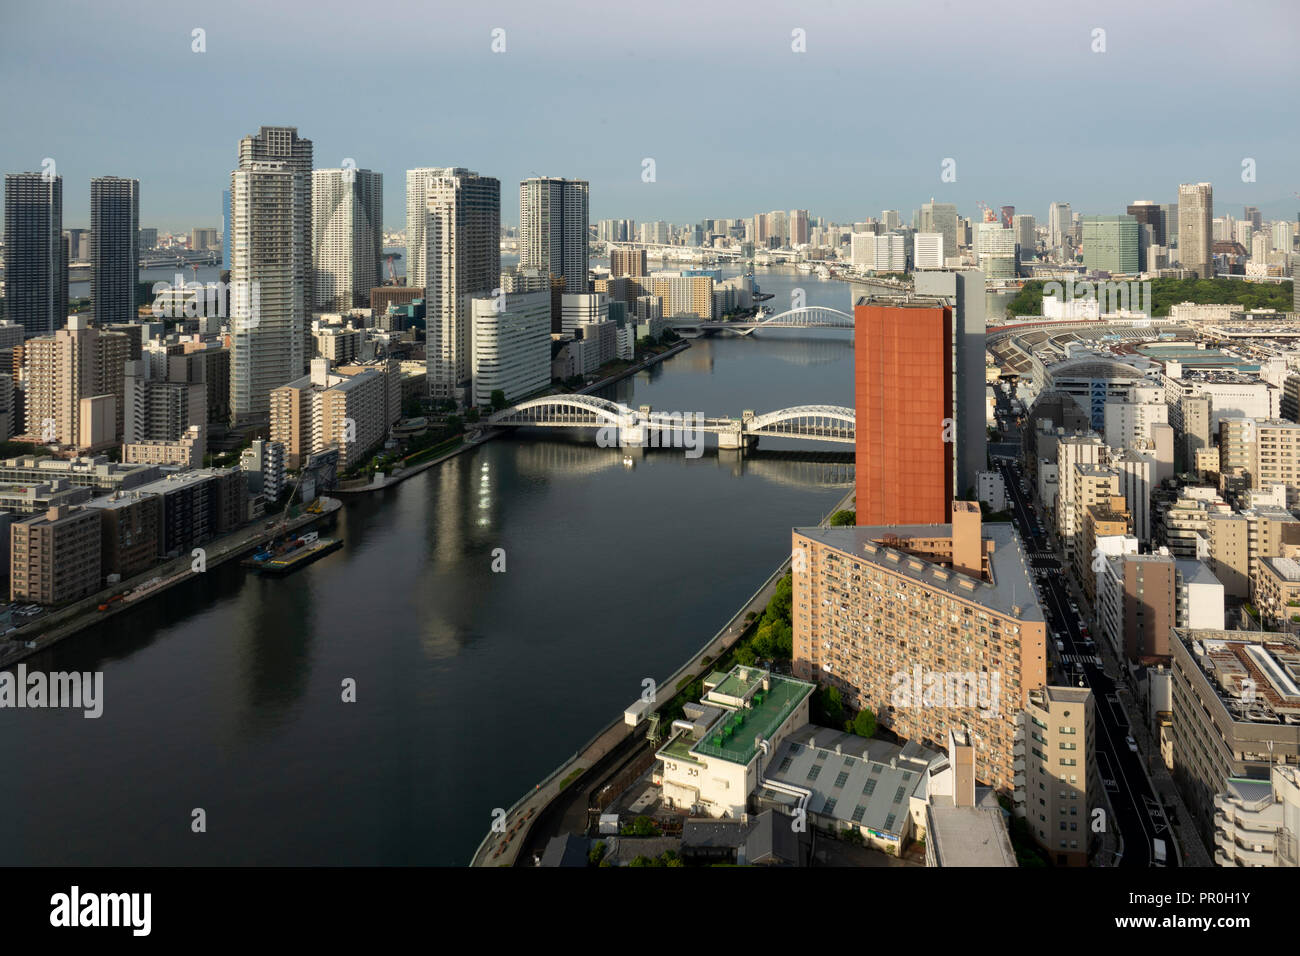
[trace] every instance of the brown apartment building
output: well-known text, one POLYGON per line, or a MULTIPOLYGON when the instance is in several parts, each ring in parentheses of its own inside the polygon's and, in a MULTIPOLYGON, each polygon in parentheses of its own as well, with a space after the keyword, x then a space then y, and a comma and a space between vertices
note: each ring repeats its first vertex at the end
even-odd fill
POLYGON ((1016 533, 1009 524, 982 525, 978 503, 954 502, 952 523, 796 529, 793 533, 793 672, 799 678, 820 681, 840 689, 851 708, 869 708, 889 731, 927 746, 942 746, 951 730, 967 730, 975 744, 978 777, 1006 793, 1014 789, 1016 774, 1014 749, 1020 712, 1030 703, 1030 693, 1046 685, 1046 625, 1016 533))
POLYGON ((49 606, 74 600, 96 592, 101 587, 101 516, 98 510, 74 506, 52 508, 45 512, 14 522, 10 528, 10 596, 12 601, 33 603, 49 606))

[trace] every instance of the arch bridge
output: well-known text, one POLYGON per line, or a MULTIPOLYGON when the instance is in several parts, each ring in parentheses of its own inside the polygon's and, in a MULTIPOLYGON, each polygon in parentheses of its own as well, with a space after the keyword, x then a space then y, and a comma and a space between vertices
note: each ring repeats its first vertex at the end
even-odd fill
POLYGON ((652 447, 667 447, 681 444, 685 438, 708 433, 717 435, 720 448, 754 447, 762 436, 849 444, 855 443, 855 411, 850 408, 828 405, 801 405, 760 414, 747 410, 738 418, 705 416, 701 413, 660 412, 645 404, 636 409, 591 395, 551 395, 528 400, 495 413, 486 422, 492 427, 595 428, 601 445, 648 445, 652 447))

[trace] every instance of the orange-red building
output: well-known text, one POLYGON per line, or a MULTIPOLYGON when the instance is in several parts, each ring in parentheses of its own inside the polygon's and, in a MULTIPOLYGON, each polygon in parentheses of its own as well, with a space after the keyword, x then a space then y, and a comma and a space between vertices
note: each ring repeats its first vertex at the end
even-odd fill
POLYGON ((952 309, 939 298, 862 298, 855 306, 855 371, 857 524, 869 526, 949 523, 954 490, 956 443, 954 387, 954 322, 952 309))

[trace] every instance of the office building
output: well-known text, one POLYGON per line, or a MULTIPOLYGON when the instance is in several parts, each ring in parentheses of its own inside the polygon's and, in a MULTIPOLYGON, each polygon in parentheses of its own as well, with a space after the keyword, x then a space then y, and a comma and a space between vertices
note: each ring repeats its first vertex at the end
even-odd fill
MULTIPOLYGON (((472 306, 473 340, 473 406, 484 407, 492 405, 492 392, 500 390, 509 404, 545 389, 550 385, 551 339, 551 306, 549 292, 503 293, 503 299, 492 297, 475 297, 472 306)), ((565 299, 598 297, 564 295, 565 299)))
POLYGON ((431 397, 437 400, 465 400, 472 397, 467 389, 471 375, 471 330, 470 303, 473 296, 492 294, 500 279, 500 181, 459 167, 418 169, 407 172, 408 228, 408 283, 425 288, 427 380, 431 397))
POLYGON ((944 236, 939 233, 925 233, 917 232, 914 237, 914 268, 918 270, 927 269, 940 269, 944 267, 944 236))
POLYGON ((943 253, 945 260, 956 256, 958 252, 957 231, 958 212, 955 204, 937 203, 932 200, 922 205, 917 233, 940 233, 943 237, 943 253))
POLYGON ((1164 230, 1164 219, 1160 206, 1151 201, 1141 200, 1127 206, 1126 212, 1128 216, 1132 217, 1138 222, 1140 227, 1149 226, 1152 232, 1152 242, 1157 246, 1166 246, 1166 238, 1164 230))
POLYGON ((216 228, 195 227, 190 230, 190 250, 195 251, 208 251, 216 248, 218 240, 218 232, 216 228))
POLYGON ((1086 270, 1113 274, 1138 274, 1140 267, 1138 219, 1129 215, 1117 216, 1083 216, 1082 223, 1083 264, 1086 270))
POLYGON ((1014 229, 999 222, 984 222, 978 224, 975 239, 975 248, 979 269, 988 277, 994 279, 1009 279, 1017 276, 1017 235, 1014 229))
POLYGON ((1068 241, 1072 225, 1072 218, 1071 207, 1069 203, 1056 202, 1049 205, 1048 229, 1049 233, 1049 248, 1054 254, 1060 252, 1068 241))
POLYGON ((113 323, 133 323, 137 318, 139 269, 139 180, 109 176, 92 178, 90 194, 91 224, 90 248, 91 276, 91 307, 96 324, 103 327, 113 323))
POLYGON ((51 606, 66 603, 96 592, 101 587, 101 546, 100 511, 74 506, 51 508, 43 513, 15 521, 10 525, 10 596, 12 601, 51 606))
MULTIPOLYGON (((857 519, 863 525, 910 524, 940 524, 948 521, 956 482, 956 403, 955 336, 953 310, 944 299, 932 297, 863 297, 855 306, 854 376, 855 382, 857 519)), ((982 409, 982 378, 980 400, 973 411, 982 409)))
POLYGON ((1300 767, 1300 644, 1294 636, 1274 632, 1184 629, 1176 628, 1172 638, 1174 780, 1207 848, 1215 848, 1215 799, 1233 779, 1268 781, 1275 766, 1300 767))
POLYGON ((1031 215, 1018 215, 1014 217, 1013 228, 1015 232, 1018 255, 1018 261, 1022 263, 1031 261, 1037 254, 1036 218, 1031 215))
POLYGON ((1213 191, 1210 183, 1179 185, 1178 221, 1179 253, 1178 258, 1183 268, 1194 272, 1198 278, 1213 278, 1215 274, 1212 249, 1213 191))
POLYGON ((572 294, 586 293, 588 289, 588 224, 589 182, 562 178, 536 177, 520 182, 520 231, 519 236, 520 268, 545 270, 552 275, 563 276, 565 292, 572 294))
POLYGON ((933 271, 913 277, 916 295, 937 297, 953 310, 954 362, 953 433, 948 438, 955 443, 955 488, 961 495, 969 495, 976 486, 978 473, 987 465, 987 434, 984 416, 979 411, 984 406, 986 301, 984 275, 979 270, 933 271))
POLYGON ((380 284, 383 255, 382 225, 383 203, 383 178, 381 172, 350 168, 318 169, 312 171, 312 253, 314 310, 329 312, 340 312, 369 306, 370 290, 380 284))
POLYGON ((62 178, 41 173, 15 173, 5 175, 5 209, 4 238, 6 318, 22 326, 27 336, 49 335, 63 327, 68 315, 68 257, 62 225, 62 178))

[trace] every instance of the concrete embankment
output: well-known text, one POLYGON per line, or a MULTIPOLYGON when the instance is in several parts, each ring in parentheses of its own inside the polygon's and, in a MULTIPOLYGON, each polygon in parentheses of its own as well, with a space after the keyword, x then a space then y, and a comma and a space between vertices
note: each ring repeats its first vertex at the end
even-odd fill
MULTIPOLYGON (((252 551, 266 541, 269 532, 262 520, 202 544, 204 571, 194 571, 195 559, 191 554, 183 555, 71 604, 53 610, 9 635, 10 640, 0 642, 0 668, 15 664, 85 629, 134 607, 195 576, 252 551), (121 599, 111 602, 103 612, 98 607, 130 588, 142 589, 156 579, 158 583, 132 600, 121 599)), ((322 497, 320 513, 305 512, 289 520, 281 533, 300 531, 316 523, 331 519, 342 505, 338 499, 322 497)))
MULTIPOLYGON (((530 830, 546 808, 572 784, 638 729, 627 726, 620 714, 529 792, 522 796, 504 813, 504 832, 490 831, 480 844, 470 862, 471 866, 513 866, 522 847, 527 844, 530 830)), ((676 695, 678 682, 693 677, 703 671, 705 657, 717 662, 746 632, 745 616, 751 611, 761 615, 780 580, 789 569, 790 561, 788 557, 715 634, 711 639, 669 677, 656 685, 669 698, 676 695)), ((834 512, 852 507, 854 493, 851 489, 827 514, 820 524, 826 525, 834 512)))

